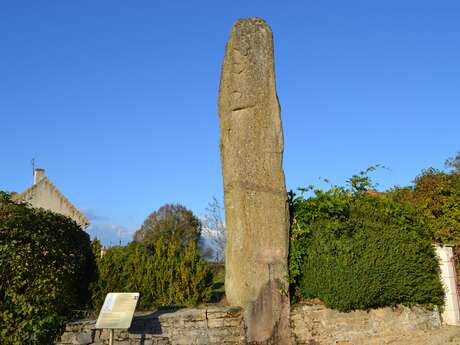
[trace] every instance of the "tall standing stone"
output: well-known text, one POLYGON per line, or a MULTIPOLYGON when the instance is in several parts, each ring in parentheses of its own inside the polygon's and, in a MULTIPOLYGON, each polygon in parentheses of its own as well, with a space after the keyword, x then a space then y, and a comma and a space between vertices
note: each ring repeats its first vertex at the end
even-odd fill
POLYGON ((289 320, 288 273, 287 266, 289 217, 284 173, 282 168, 283 136, 278 98, 276 92, 272 30, 262 19, 252 18, 237 21, 233 27, 226 48, 219 93, 219 111, 221 135, 221 155, 224 184, 227 236, 226 259, 226 277, 225 282, 227 299, 230 304, 240 306, 244 308, 248 340, 255 344, 290 344, 289 320))

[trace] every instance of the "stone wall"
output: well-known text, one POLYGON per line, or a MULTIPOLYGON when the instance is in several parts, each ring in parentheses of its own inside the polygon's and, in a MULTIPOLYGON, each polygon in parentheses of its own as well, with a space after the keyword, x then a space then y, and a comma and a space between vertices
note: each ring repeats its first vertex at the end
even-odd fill
POLYGON ((401 339, 405 337, 409 338, 419 331, 429 331, 441 328, 441 318, 437 309, 431 311, 416 307, 411 308, 399 306, 395 308, 381 308, 368 311, 356 311, 344 313, 329 309, 321 305, 298 305, 292 307, 291 318, 291 327, 294 344, 322 345, 337 344, 381 344, 392 343, 390 338, 401 339))
MULTIPOLYGON (((137 313, 129 330, 115 330, 114 345, 177 345, 200 344, 219 345, 217 344, 236 345, 245 344, 245 333, 241 309, 233 307, 210 307, 199 309, 183 309, 175 311, 159 311, 148 313, 137 313)), ((95 320, 81 320, 67 325, 63 334, 56 345, 107 345, 109 341, 109 332, 105 330, 95 330, 95 320)))
MULTIPOLYGON (((292 307, 291 316, 291 325, 293 344, 324 345, 334 344, 351 345, 387 344, 385 343, 399 344, 402 338, 402 344, 410 344, 403 339, 423 339, 421 335, 441 328, 441 319, 438 310, 429 311, 416 307, 410 308, 406 307, 384 308, 367 311, 358 311, 343 313, 328 309, 321 305, 297 305, 292 307)), ((234 307, 208 307, 200 309, 183 309, 175 311, 159 311, 147 313, 137 313, 129 330, 116 330, 114 345, 190 345, 194 344, 221 345, 246 345, 245 332, 241 310, 234 307)), ((95 321, 84 320, 68 324, 57 345, 107 345, 109 337, 108 330, 95 330, 95 321)), ((428 344, 421 340, 415 344, 428 344)), ((436 337, 443 337, 440 332, 436 337)))

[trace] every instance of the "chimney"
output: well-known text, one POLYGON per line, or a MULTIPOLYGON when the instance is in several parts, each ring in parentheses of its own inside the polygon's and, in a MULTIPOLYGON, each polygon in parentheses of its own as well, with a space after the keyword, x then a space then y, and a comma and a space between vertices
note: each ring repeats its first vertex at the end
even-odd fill
POLYGON ((44 176, 45 174, 45 170, 40 168, 36 168, 34 171, 34 185, 38 183, 44 176))

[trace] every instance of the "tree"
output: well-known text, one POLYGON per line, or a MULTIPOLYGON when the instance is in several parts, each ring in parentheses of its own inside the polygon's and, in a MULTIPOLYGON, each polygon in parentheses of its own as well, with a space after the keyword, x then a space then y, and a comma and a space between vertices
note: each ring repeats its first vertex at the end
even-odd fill
POLYGON ((185 247, 191 242, 197 243, 201 235, 201 222, 192 212, 182 205, 178 204, 165 204, 156 211, 150 214, 144 222, 140 229, 135 232, 134 237, 135 242, 153 243, 160 239, 178 241, 185 247))
POLYGON ((196 243, 192 240, 184 247, 178 240, 168 240, 164 238, 160 238, 152 243, 132 242, 128 245, 109 248, 104 256, 97 260, 98 268, 98 282, 92 286, 92 299, 95 310, 99 310, 107 293, 113 291, 140 291, 139 307, 143 309, 149 309, 159 306, 176 305, 193 306, 208 300, 211 292, 212 282, 212 274, 210 266, 201 259, 196 243))
POLYGON ((452 244, 460 244, 460 173, 453 171, 449 173, 430 168, 423 171, 420 175, 415 178, 413 186, 395 188, 391 191, 391 195, 397 200, 415 205, 419 211, 424 217, 427 225, 431 232, 434 241, 452 244))
POLYGON ((453 172, 460 173, 460 151, 458 151, 455 157, 452 157, 446 160, 445 164, 446 168, 452 168, 453 172))
POLYGON ((215 261, 218 262, 223 262, 225 258, 226 234, 226 228, 223 217, 224 212, 223 208, 217 199, 214 196, 212 201, 211 201, 206 209, 207 212, 204 218, 203 225, 203 232, 208 239, 213 249, 215 261))
POLYGON ((93 254, 96 259, 98 259, 100 258, 102 254, 103 248, 102 244, 100 240, 96 238, 94 238, 91 242, 91 249, 93 254))

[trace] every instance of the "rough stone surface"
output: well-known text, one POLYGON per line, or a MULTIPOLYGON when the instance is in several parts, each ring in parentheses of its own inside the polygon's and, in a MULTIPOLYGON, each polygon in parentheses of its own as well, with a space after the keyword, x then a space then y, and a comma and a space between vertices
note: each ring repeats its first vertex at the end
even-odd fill
POLYGON ((343 313, 329 309, 320 305, 308 306, 304 305, 294 306, 291 315, 291 325, 294 344, 323 345, 341 344, 346 345, 365 345, 380 344, 409 345, 454 344, 453 337, 460 334, 460 329, 445 327, 441 328, 441 320, 439 312, 435 310, 430 311, 417 307, 410 308, 406 307, 383 308, 366 311, 358 311, 343 313))
MULTIPOLYGON (((197 344, 216 345, 224 344, 229 345, 246 345, 244 323, 241 308, 237 307, 210 307, 201 309, 185 309, 174 311, 159 311, 144 313, 137 313, 129 330, 114 330, 114 345, 193 345, 197 344)), ((109 341, 109 330, 95 329, 95 320, 81 320, 77 322, 67 324, 65 331, 55 345, 107 345, 109 341)))
POLYGON ((287 265, 289 217, 284 173, 282 168, 283 138, 279 104, 276 92, 272 32, 269 26, 261 19, 241 19, 234 25, 227 44, 223 66, 219 94, 219 111, 221 134, 221 154, 224 185, 227 237, 226 260, 226 295, 230 304, 243 307, 249 342, 256 343, 289 344, 289 299, 287 295, 287 265))
MULTIPOLYGON (((383 308, 367 311, 357 311, 349 313, 342 313, 328 309, 323 306, 314 306, 298 305, 293 307, 291 313, 292 343, 300 345, 380 345, 384 344, 401 345, 460 345, 460 327, 442 326, 439 314, 436 310, 429 311, 416 307, 383 308)), ((229 307, 223 308, 209 307, 205 309, 191 309, 167 312, 161 311, 137 314, 130 329, 116 331, 114 345, 192 345, 198 344, 207 345, 246 345, 245 329, 241 309, 229 307)), ((68 324, 57 345, 85 344, 96 345, 108 345, 109 331, 94 329, 95 321, 84 320, 68 324)))
POLYGON ((159 318, 163 334, 167 336, 173 345, 206 344, 214 345, 225 344, 239 345, 246 344, 244 322, 240 308, 234 307, 210 307, 206 309, 192 309, 163 314, 159 318))

